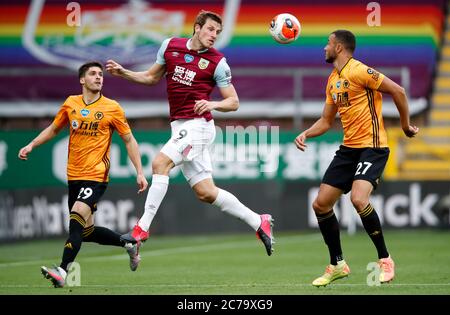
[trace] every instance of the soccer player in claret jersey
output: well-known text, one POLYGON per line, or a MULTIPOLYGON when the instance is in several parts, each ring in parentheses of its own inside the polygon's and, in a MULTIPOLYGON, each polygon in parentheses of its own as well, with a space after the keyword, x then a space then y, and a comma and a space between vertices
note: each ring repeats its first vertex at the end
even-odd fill
POLYGON ((79 67, 79 79, 82 86, 82 94, 69 96, 61 107, 52 124, 45 129, 33 140, 19 151, 18 157, 23 160, 27 160, 28 155, 35 148, 56 136, 60 130, 69 125, 70 131, 67 171, 69 196, 68 203, 70 212, 69 237, 65 244, 61 264, 52 268, 42 266, 41 271, 44 276, 52 281, 55 287, 64 287, 69 264, 74 261, 81 247, 82 242, 94 242, 104 245, 111 245, 125 247, 130 257, 130 269, 135 272, 140 260, 139 249, 140 244, 128 243, 120 239, 120 234, 106 228, 94 225, 94 214, 97 209, 97 204, 107 188, 109 177, 109 156, 111 144, 112 131, 116 129, 125 144, 130 159, 135 167, 137 174, 138 193, 142 192, 147 188, 148 184, 143 172, 138 145, 127 122, 124 112, 119 103, 102 95, 101 91, 103 84, 103 66, 97 62, 89 62, 79 67))
POLYGON ((231 193, 215 186, 212 177, 212 167, 209 149, 215 138, 215 128, 212 114, 214 110, 223 112, 236 111, 239 106, 238 94, 231 82, 231 71, 223 55, 212 47, 223 28, 221 17, 215 13, 202 10, 195 19, 193 36, 189 38, 171 38, 164 40, 157 54, 157 61, 145 72, 134 72, 124 68, 114 60, 107 60, 106 69, 111 73, 137 83, 155 86, 166 73, 167 89, 172 133, 171 137, 152 162, 153 175, 146 202, 144 213, 131 232, 122 236, 125 241, 136 242, 145 241, 149 236, 149 227, 167 191, 169 180, 169 172, 174 166, 179 165, 185 177, 199 200, 215 205, 225 212, 244 221, 256 231, 256 235, 263 243, 269 256, 273 252, 272 216, 268 214, 259 215, 244 205, 231 193), (223 98, 221 101, 210 101, 210 95, 216 84, 223 98))
POLYGON ((379 218, 369 199, 372 192, 377 187, 389 155, 389 151, 386 132, 384 128, 382 114, 382 93, 387 93, 391 95, 400 115, 400 121, 404 134, 408 137, 414 137, 418 131, 418 127, 410 125, 408 102, 403 88, 384 75, 369 67, 352 57, 356 44, 355 36, 348 30, 336 30, 328 37, 328 44, 324 47, 326 62, 334 64, 334 69, 329 77, 326 89, 326 101, 321 118, 308 129, 302 132, 295 140, 296 146, 303 151, 307 148, 306 139, 321 135, 331 128, 337 112, 339 112, 344 132, 344 140, 325 173, 313 206, 323 238, 329 250, 330 262, 322 276, 314 280, 312 284, 316 286, 324 286, 337 279, 348 276, 350 269, 343 257, 340 240, 339 225, 333 210, 334 205, 343 193, 351 192, 351 202, 360 216, 364 227, 374 244, 378 253, 380 271, 379 280, 382 283, 391 281, 394 277, 394 262, 386 247, 379 218))

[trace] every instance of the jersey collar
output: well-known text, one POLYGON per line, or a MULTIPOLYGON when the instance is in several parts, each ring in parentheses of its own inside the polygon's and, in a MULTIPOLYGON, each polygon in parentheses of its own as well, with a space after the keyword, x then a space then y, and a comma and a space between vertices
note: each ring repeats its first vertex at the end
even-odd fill
POLYGON ((83 95, 81 95, 81 97, 82 101, 85 106, 90 106, 96 103, 103 97, 102 93, 100 93, 99 97, 95 100, 92 102, 88 104, 84 101, 83 95))
POLYGON ((341 75, 343 71, 353 58, 354 57, 350 57, 346 63, 345 64, 340 71, 337 71, 337 72, 339 76, 341 75))
MULTIPOLYGON (((186 44, 186 48, 189 50, 193 50, 191 48, 192 37, 191 39, 190 37, 186 44)), ((197 51, 197 53, 203 53, 207 51, 208 49, 209 48, 205 48, 205 49, 197 51)))

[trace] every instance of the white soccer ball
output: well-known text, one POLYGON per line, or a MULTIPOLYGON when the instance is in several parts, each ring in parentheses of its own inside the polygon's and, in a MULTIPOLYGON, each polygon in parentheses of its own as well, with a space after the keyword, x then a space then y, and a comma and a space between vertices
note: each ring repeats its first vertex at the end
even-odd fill
POLYGON ((287 44, 292 42, 296 40, 299 36, 301 32, 301 25, 298 19, 294 15, 287 13, 282 13, 275 16, 270 23, 270 27, 269 30, 272 37, 279 43, 283 44, 287 44))

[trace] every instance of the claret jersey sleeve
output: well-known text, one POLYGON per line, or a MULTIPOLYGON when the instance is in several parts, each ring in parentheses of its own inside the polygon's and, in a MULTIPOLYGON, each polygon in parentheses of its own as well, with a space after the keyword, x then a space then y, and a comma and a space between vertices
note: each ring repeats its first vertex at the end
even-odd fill
POLYGON ((231 85, 231 80, 232 78, 231 71, 230 67, 226 61, 226 58, 222 58, 222 59, 218 64, 214 73, 214 79, 216 83, 216 85, 220 88, 227 87, 231 85))

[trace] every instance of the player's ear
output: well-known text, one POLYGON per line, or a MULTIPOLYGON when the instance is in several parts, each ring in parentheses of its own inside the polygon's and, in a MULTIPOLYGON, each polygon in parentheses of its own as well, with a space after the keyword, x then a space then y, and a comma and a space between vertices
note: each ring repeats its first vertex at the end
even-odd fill
POLYGON ((85 84, 85 79, 86 78, 82 77, 78 80, 80 80, 80 84, 82 85, 85 84))
POLYGON ((200 31, 201 30, 201 26, 199 24, 195 24, 194 28, 195 32, 196 33, 200 31))

